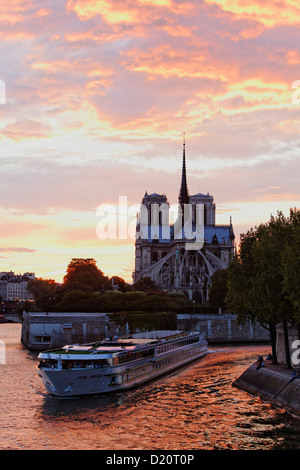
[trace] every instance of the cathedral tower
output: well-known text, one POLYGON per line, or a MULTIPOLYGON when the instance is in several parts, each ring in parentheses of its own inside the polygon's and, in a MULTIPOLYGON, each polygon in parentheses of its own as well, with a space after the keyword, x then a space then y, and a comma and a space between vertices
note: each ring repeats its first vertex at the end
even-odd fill
POLYGON ((178 237, 178 233, 175 229, 175 224, 168 226, 168 237, 162 229, 164 225, 161 214, 166 214, 166 209, 169 205, 166 195, 154 193, 150 195, 146 192, 141 205, 141 211, 138 216, 135 247, 135 270, 133 274, 134 283, 142 278, 149 277, 157 283, 162 290, 182 292, 191 299, 204 304, 208 299, 212 276, 217 270, 226 268, 234 252, 234 235, 231 220, 229 225, 215 225, 215 206, 213 198, 209 193, 205 194, 200 193, 193 195, 189 195, 186 170, 186 159, 185 138, 184 136, 182 162, 181 183, 178 200, 179 204, 179 218, 184 215, 184 205, 188 203, 192 213, 193 225, 195 225, 197 205, 203 205, 204 219, 204 245, 199 249, 198 243, 188 243, 182 231, 182 238, 178 237), (148 223, 147 230, 140 231, 142 219, 148 223))
POLYGON ((184 134, 183 149, 182 172, 181 179, 181 184, 178 201, 179 199, 179 205, 181 209, 181 210, 182 215, 184 211, 184 204, 188 204, 189 202, 189 195, 187 182, 186 169, 186 165, 185 144, 185 136, 184 134))

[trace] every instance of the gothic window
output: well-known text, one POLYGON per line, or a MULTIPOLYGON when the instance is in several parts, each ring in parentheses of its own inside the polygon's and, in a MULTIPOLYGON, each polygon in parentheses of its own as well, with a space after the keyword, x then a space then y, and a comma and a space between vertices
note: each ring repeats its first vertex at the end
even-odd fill
POLYGON ((158 253, 157 252, 153 252, 152 255, 152 262, 157 262, 158 260, 158 253))
POLYGON ((196 251, 190 251, 189 264, 191 266, 195 266, 196 264, 196 251))
POLYGON ((215 234, 212 240, 212 244, 218 244, 218 239, 216 235, 217 234, 215 234))

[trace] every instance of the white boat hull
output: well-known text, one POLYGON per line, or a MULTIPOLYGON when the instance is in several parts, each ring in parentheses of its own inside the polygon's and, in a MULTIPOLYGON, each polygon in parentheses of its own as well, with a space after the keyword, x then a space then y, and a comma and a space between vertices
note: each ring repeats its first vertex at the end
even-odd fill
POLYGON ((114 367, 100 368, 91 368, 64 370, 38 369, 38 373, 48 393, 54 396, 63 398, 70 397, 76 397, 86 395, 94 395, 103 394, 130 389, 161 376, 202 357, 207 354, 207 344, 203 344, 192 345, 180 350, 175 350, 160 354, 154 358, 149 358, 142 360, 132 362, 129 367, 125 364, 114 367))

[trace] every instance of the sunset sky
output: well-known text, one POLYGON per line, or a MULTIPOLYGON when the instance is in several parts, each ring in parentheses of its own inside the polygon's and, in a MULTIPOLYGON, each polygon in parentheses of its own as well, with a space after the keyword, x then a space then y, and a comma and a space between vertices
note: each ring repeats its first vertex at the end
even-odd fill
POLYGON ((0 242, 0 271, 35 272, 37 276, 61 281, 72 257, 96 258, 98 267, 107 275, 118 275, 130 282, 134 263, 134 240, 130 237, 112 240, 100 240, 96 234, 98 205, 108 204, 117 207, 121 196, 125 197, 133 215, 145 192, 166 193, 170 204, 176 204, 180 185, 183 131, 186 135, 187 175, 190 194, 209 192, 215 198, 218 224, 228 224, 231 215, 237 241, 240 234, 263 222, 281 210, 288 216, 290 207, 299 207, 300 89, 300 4, 298 0, 271 0, 246 2, 242 0, 12 0, 0 0, 1 67, 0 79, 6 88, 5 103, 0 103, 1 129, 0 145, 1 167, 0 203, 1 217, 0 242))

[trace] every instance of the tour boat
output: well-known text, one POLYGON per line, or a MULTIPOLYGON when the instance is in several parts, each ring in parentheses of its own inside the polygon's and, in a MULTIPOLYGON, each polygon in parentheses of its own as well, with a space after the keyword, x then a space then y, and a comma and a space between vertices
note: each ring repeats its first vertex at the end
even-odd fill
POLYGON ((139 385, 206 355, 207 351, 207 343, 204 337, 204 333, 194 332, 189 333, 179 331, 159 337, 158 331, 142 334, 138 334, 125 338, 109 338, 105 340, 88 344, 82 344, 66 345, 60 349, 44 351, 39 354, 38 373, 48 393, 57 397, 75 397, 85 395, 99 394, 125 390, 139 385))

